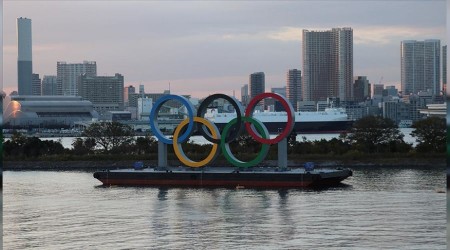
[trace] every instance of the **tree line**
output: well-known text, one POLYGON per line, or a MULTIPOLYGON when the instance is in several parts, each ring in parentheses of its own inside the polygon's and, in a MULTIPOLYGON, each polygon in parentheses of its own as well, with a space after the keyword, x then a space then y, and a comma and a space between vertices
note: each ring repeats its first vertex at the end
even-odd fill
MULTIPOLYGON (((414 152, 423 154, 432 153, 444 153, 446 149, 446 122, 445 118, 431 117, 414 123, 412 135, 416 138, 417 143, 415 147, 404 141, 404 136, 392 120, 376 116, 369 116, 356 121, 348 132, 340 134, 339 138, 334 138, 330 140, 320 140, 310 141, 303 137, 300 141, 296 139, 297 135, 294 131, 288 138, 288 154, 295 155, 332 155, 359 154, 368 155, 381 153, 386 154, 391 153, 402 154, 414 152)), ((131 127, 117 122, 99 122, 91 125, 84 130, 82 138, 74 138, 71 149, 64 148, 60 141, 42 140, 36 137, 26 137, 19 133, 14 133, 10 139, 3 142, 3 156, 5 160, 35 159, 44 157, 65 155, 72 159, 81 156, 129 156, 157 155, 158 141, 152 136, 135 137, 131 127)), ((248 157, 260 151, 261 144, 255 141, 247 134, 243 134, 237 140, 230 144, 231 151, 238 157, 248 157)), ((204 157, 209 151, 211 144, 199 145, 190 141, 183 145, 183 149, 188 157, 199 158, 204 157)), ((277 147, 271 147, 269 154, 276 155, 277 147)), ((169 157, 173 156, 172 147, 168 146, 169 157)))

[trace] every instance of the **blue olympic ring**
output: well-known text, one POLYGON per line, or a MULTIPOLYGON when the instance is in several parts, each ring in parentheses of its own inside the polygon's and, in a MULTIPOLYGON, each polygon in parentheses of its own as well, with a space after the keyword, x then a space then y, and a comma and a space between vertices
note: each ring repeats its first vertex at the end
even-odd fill
POLYGON ((151 129, 156 137, 164 143, 167 144, 173 144, 173 140, 169 139, 164 136, 159 128, 158 123, 157 116, 161 108, 167 101, 172 100, 176 100, 182 103, 186 108, 188 112, 188 116, 189 120, 188 126, 185 132, 179 137, 177 142, 180 143, 186 142, 193 133, 194 123, 194 108, 191 102, 185 97, 177 95, 168 94, 163 96, 156 101, 151 111, 150 116, 150 123, 151 129))

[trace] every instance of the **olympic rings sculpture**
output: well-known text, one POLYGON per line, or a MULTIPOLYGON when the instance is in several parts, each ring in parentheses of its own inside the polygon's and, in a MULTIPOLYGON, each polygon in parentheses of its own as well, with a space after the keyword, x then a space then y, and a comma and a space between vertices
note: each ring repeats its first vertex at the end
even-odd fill
POLYGON ((233 97, 223 94, 213 94, 204 99, 200 105, 197 111, 196 117, 194 117, 194 108, 188 99, 182 96, 169 94, 158 99, 153 106, 150 115, 150 127, 157 139, 166 144, 172 144, 174 149, 175 154, 182 163, 190 167, 201 167, 206 165, 215 159, 222 151, 228 162, 237 167, 250 167, 259 164, 266 156, 269 150, 269 145, 278 143, 289 136, 293 129, 295 121, 295 116, 293 108, 289 101, 284 96, 274 93, 262 93, 251 99, 245 111, 245 116, 243 116, 244 110, 240 102, 233 97), (274 138, 270 138, 268 131, 264 124, 260 121, 252 117, 254 111, 258 103, 265 98, 272 98, 278 100, 282 105, 287 113, 287 119, 286 126, 282 132, 274 138), (170 100, 174 100, 179 102, 184 105, 187 110, 187 118, 180 123, 176 128, 173 135, 173 139, 167 138, 159 129, 157 116, 164 104, 170 100), (256 158, 248 162, 244 162, 237 159, 230 150, 229 143, 233 141, 239 137, 244 127, 251 137, 262 144, 261 149, 256 158), (234 108, 236 112, 236 117, 226 124, 221 134, 215 124, 204 118, 206 112, 209 105, 216 99, 223 99, 229 102, 234 108), (181 144, 188 140, 195 130, 199 131, 204 137, 207 140, 213 144, 211 151, 205 159, 197 162, 188 158, 183 151, 181 144), (196 127, 196 123, 201 125, 196 127))

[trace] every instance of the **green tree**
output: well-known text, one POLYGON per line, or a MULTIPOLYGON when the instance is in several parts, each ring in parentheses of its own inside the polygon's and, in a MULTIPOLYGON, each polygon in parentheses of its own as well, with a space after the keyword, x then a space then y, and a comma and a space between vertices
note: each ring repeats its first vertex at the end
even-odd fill
POLYGON ((150 136, 146 136, 144 137, 138 137, 135 142, 135 148, 134 153, 139 155, 143 154, 156 153, 157 149, 157 144, 158 144, 157 140, 150 136))
POLYGON ((72 151, 74 154, 79 155, 83 155, 87 153, 87 152, 83 144, 83 139, 81 138, 75 138, 72 143, 73 148, 72 151))
POLYGON ((72 152, 77 155, 83 155, 87 154, 92 153, 94 149, 96 144, 94 139, 92 138, 84 138, 86 139, 80 138, 75 138, 73 141, 72 145, 73 147, 72 152))
POLYGON ((41 142, 41 143, 43 150, 41 150, 41 155, 54 155, 63 154, 67 151, 66 150, 60 141, 45 140, 41 142))
POLYGON ((83 135, 90 141, 91 146, 94 141, 94 145, 98 145, 102 148, 105 153, 109 153, 116 150, 122 146, 131 144, 134 140, 134 134, 132 129, 130 126, 116 122, 101 122, 97 123, 94 123, 84 130, 83 135))
POLYGON ((400 131, 395 123, 390 119, 377 116, 366 116, 355 122, 347 137, 353 149, 355 149, 361 152, 369 153, 388 152, 397 152, 397 145, 403 145, 407 144, 403 140, 404 135, 400 131))
POLYGON ((4 156, 8 157, 9 156, 15 157, 19 157, 23 155, 23 147, 25 144, 27 140, 27 138, 23 135, 22 134, 15 131, 10 139, 10 140, 5 141, 3 147, 3 152, 4 156))
POLYGON ((415 137, 418 144, 415 149, 419 152, 445 152, 446 146, 446 121, 444 118, 436 117, 429 117, 429 118, 415 122, 412 126, 414 130, 412 131, 411 135, 415 137))
POLYGON ((96 146, 96 143, 94 139, 92 138, 85 138, 83 142, 84 147, 89 151, 89 153, 93 152, 96 146))
POLYGON ((24 145, 26 143, 27 139, 24 135, 16 131, 13 132, 13 133, 10 141, 18 145, 19 147, 24 145))
POLYGON ((295 147, 295 146, 298 142, 296 140, 297 134, 295 130, 292 130, 292 131, 289 135, 287 139, 288 143, 288 147, 290 148, 295 147))
POLYGON ((4 143, 4 155, 8 157, 19 158, 23 157, 28 158, 37 158, 45 155, 62 154, 65 150, 61 143, 56 141, 46 140, 42 141, 37 137, 32 137, 28 138, 23 136, 19 134, 15 134, 12 138, 4 143))
POLYGON ((248 134, 243 134, 237 139, 238 147, 237 145, 237 150, 248 153, 258 153, 260 150, 261 144, 255 140, 254 141, 253 137, 248 134))

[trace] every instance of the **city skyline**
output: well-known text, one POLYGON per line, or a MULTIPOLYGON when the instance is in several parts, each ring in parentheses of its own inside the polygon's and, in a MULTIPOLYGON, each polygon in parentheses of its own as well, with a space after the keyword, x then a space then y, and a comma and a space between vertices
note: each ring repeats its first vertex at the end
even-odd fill
POLYGON ((17 89, 17 43, 15 25, 16 18, 21 16, 33 19, 33 72, 42 75, 56 75, 56 61, 78 62, 95 60, 98 65, 98 75, 112 75, 119 72, 126 77, 125 85, 144 85, 148 92, 162 92, 170 86, 177 93, 201 97, 218 92, 239 95, 240 88, 247 82, 249 73, 263 71, 266 76, 266 92, 272 87, 284 86, 286 80, 285 72, 292 68, 302 68, 301 57, 302 29, 325 30, 335 27, 351 27, 354 32, 354 76, 365 75, 372 82, 377 84, 382 77, 385 85, 400 85, 400 41, 405 40, 441 39, 441 45, 446 45, 445 28, 446 1, 398 1, 388 2, 366 1, 362 3, 354 1, 339 1, 317 2, 308 1, 275 3, 271 2, 235 2, 191 3, 136 2, 132 3, 120 2, 19 2, 5 1, 3 8, 3 22, 4 89, 7 94, 17 89), (98 13, 103 13, 99 19, 98 13))

